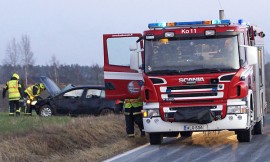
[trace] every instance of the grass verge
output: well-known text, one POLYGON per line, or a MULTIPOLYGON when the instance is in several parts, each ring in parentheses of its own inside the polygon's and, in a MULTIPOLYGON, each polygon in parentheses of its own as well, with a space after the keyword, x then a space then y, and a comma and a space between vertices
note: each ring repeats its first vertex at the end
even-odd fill
MULTIPOLYGON (((7 117, 0 115, 1 121, 6 120, 8 121, 11 128, 4 127, 5 131, 0 133, 1 137, 0 148, 0 157, 1 161, 56 161, 101 161, 117 154, 147 143, 147 137, 142 138, 138 136, 133 139, 126 138, 124 116, 122 115, 112 115, 95 117, 93 116, 72 118, 70 117, 59 117, 41 118, 37 116, 31 117, 7 117)), ((140 134, 138 128, 136 128, 136 134, 140 134)))

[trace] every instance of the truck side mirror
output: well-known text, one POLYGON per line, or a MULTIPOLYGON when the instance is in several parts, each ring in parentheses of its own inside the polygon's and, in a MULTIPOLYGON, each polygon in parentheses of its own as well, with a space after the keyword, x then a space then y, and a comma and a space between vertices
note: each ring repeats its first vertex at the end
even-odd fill
POLYGON ((257 47, 251 46, 245 46, 246 50, 247 61, 248 65, 253 65, 258 63, 258 52, 257 47))
POLYGON ((137 44, 136 43, 132 43, 129 48, 130 51, 137 51, 137 44))
POLYGON ((131 52, 130 59, 130 68, 131 70, 135 70, 138 71, 139 69, 139 56, 137 50, 137 43, 132 43, 129 48, 131 52))
POLYGON ((139 55, 137 51, 132 51, 130 57, 130 69, 134 70, 139 71, 139 55))

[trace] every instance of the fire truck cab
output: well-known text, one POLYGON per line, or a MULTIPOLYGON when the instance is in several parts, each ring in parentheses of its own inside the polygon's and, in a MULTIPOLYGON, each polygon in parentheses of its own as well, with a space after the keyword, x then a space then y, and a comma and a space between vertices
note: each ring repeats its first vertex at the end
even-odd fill
POLYGON ((264 47, 263 38, 265 35, 262 29, 256 26, 245 23, 240 19, 237 23, 233 23, 229 20, 212 20, 208 21, 174 22, 150 23, 148 29, 142 33, 107 34, 103 34, 104 54, 104 77, 106 89, 106 98, 115 99, 135 98, 141 95, 144 101, 143 112, 143 117, 144 129, 149 135, 150 144, 161 144, 164 136, 172 137, 180 135, 183 137, 191 137, 193 132, 202 131, 216 131, 227 130, 236 132, 238 141, 243 142, 250 142, 253 134, 262 134, 267 104, 265 98, 264 59, 264 47))

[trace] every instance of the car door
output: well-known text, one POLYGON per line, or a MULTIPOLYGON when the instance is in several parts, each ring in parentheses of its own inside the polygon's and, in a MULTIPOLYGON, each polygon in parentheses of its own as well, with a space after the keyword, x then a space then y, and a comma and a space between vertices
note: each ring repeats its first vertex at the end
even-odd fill
POLYGON ((90 89, 86 89, 86 91, 82 97, 80 108, 82 112, 82 113, 87 114, 95 114, 95 115, 99 114, 100 108, 102 104, 101 94, 101 90, 96 88, 88 88, 90 89))
MULTIPOLYGON (((139 33, 129 33, 125 34, 103 34, 104 56, 104 75, 105 89, 106 99, 116 99, 133 98, 137 98, 140 94, 140 90, 143 78, 141 73, 135 70, 130 70, 130 60, 132 53, 129 49, 130 45, 135 44, 138 42, 137 45, 141 50, 143 46, 143 42, 141 41, 142 35, 139 33)), ((137 51, 140 56, 140 63, 143 56, 143 52, 137 51)))
POLYGON ((60 95, 59 95, 57 99, 55 99, 56 107, 56 112, 59 114, 78 114, 80 110, 81 98, 83 93, 83 89, 73 89, 65 92, 60 95))

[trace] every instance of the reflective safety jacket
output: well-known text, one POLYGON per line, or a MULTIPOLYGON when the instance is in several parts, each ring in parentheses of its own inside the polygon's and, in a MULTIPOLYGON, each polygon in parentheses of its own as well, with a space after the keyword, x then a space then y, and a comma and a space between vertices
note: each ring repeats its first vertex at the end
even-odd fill
POLYGON ((124 114, 127 115, 133 114, 134 115, 141 114, 141 110, 142 110, 143 103, 141 99, 141 97, 137 98, 139 99, 125 99, 124 103, 124 107, 125 109, 124 114))
POLYGON ((21 96, 19 89, 20 87, 21 89, 21 83, 20 85, 18 80, 11 80, 7 82, 8 90, 8 98, 10 101, 15 100, 20 100, 21 96))
POLYGON ((19 80, 10 80, 10 82, 9 80, 4 88, 4 91, 3 92, 7 90, 8 90, 9 100, 11 101, 16 100, 20 100, 21 96, 20 91, 21 87, 21 83, 20 85, 19 80))
POLYGON ((40 84, 37 84, 33 85, 27 88, 24 92, 27 93, 30 99, 31 100, 32 100, 36 97, 40 95, 41 91, 41 89, 39 85, 40 84))

